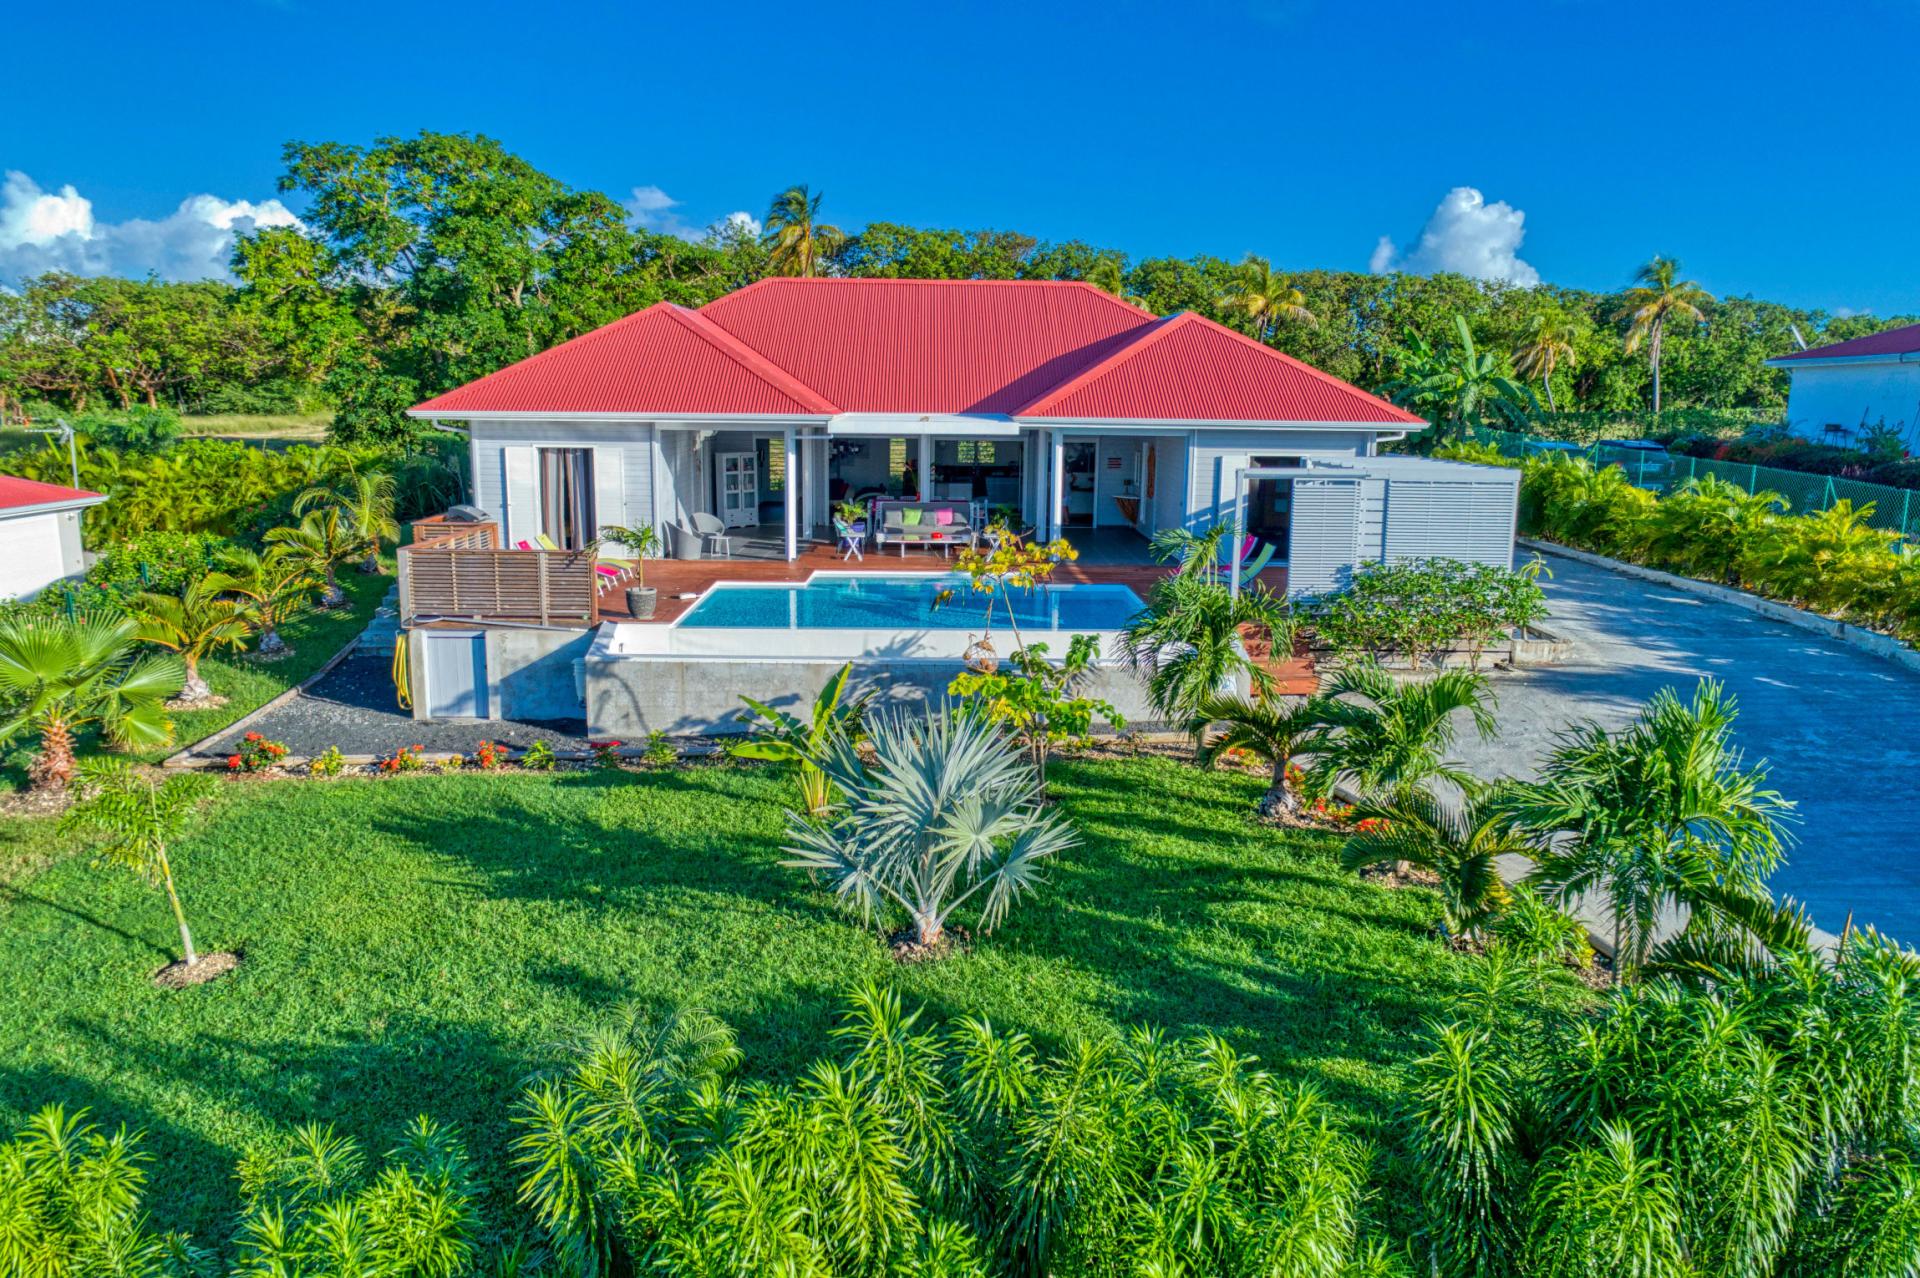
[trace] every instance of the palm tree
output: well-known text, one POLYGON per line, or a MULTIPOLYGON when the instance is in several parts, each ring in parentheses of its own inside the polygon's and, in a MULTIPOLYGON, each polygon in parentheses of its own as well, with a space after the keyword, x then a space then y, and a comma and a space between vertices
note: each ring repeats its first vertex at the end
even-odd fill
POLYGON ((1314 776, 1321 791, 1343 782, 1356 788, 1367 801, 1397 801, 1440 779, 1465 789, 1472 784, 1470 776, 1444 758, 1456 739, 1456 712, 1466 710, 1481 737, 1491 737, 1495 726, 1491 707, 1492 697, 1486 678, 1476 671, 1448 670, 1427 681, 1401 682, 1374 661, 1368 660, 1345 665, 1323 689, 1328 736, 1316 755, 1314 776))
POLYGON ((1274 272, 1268 259, 1250 253, 1233 272, 1231 290, 1220 299, 1224 308, 1243 317, 1252 336, 1264 344, 1282 322, 1296 322, 1317 326, 1318 319, 1307 306, 1304 294, 1292 285, 1285 276, 1274 272))
POLYGON ((1211 766, 1224 752, 1241 749, 1267 761, 1271 767, 1270 785, 1257 804, 1260 815, 1269 817, 1278 812, 1297 814, 1300 798, 1287 784, 1287 773, 1295 756, 1311 752, 1318 741, 1323 724, 1324 704, 1317 698, 1290 699, 1270 697, 1258 700, 1242 696, 1214 695, 1200 702, 1193 716, 1202 733, 1210 724, 1223 724, 1224 732, 1206 739, 1197 756, 1203 766, 1211 766))
POLYGON ((200 962, 175 884, 168 845, 176 842, 211 789, 211 780, 200 773, 174 772, 162 781, 120 759, 91 759, 80 766, 77 788, 80 796, 59 822, 62 833, 96 833, 106 836, 99 850, 107 858, 124 865, 164 889, 178 927, 185 967, 192 968, 200 962))
POLYGON ((764 221, 763 238, 770 248, 769 263, 776 274, 811 278, 816 274, 821 259, 832 255, 844 245, 847 237, 838 226, 819 223, 818 217, 825 194, 811 194, 807 185, 791 186, 775 196, 764 221))
POLYGON ((1674 258, 1656 256, 1635 273, 1635 286, 1623 292, 1622 301, 1629 323, 1625 347, 1627 354, 1635 353, 1644 343, 1648 350, 1653 382, 1653 410, 1657 417, 1661 409, 1661 366, 1664 337, 1669 324, 1675 321, 1704 323, 1703 307, 1713 301, 1713 297, 1694 281, 1677 279, 1681 264, 1674 258))
POLYGON ((106 741, 115 746, 158 746, 170 740, 171 728, 163 704, 181 690, 185 665, 173 654, 137 654, 137 625, 130 619, 83 618, 73 622, 16 617, 0 620, 0 691, 12 704, 0 727, 0 741, 11 740, 30 730, 39 736, 39 751, 27 774, 35 790, 57 790, 66 786, 75 772, 75 735, 83 728, 96 725, 106 741))
POLYGON ((332 506, 309 511, 298 525, 272 529, 264 538, 272 549, 282 552, 288 562, 306 570, 325 584, 320 605, 329 609, 345 605, 348 597, 338 583, 336 573, 338 565, 360 553, 366 542, 359 531, 350 525, 339 507, 332 506))
POLYGON ((1449 422, 1465 426, 1478 425, 1489 410, 1512 423, 1523 421, 1526 409, 1538 409, 1538 401, 1529 387, 1507 375, 1495 353, 1478 351, 1465 317, 1456 314, 1454 321, 1457 343, 1438 349, 1410 332, 1407 355, 1402 359, 1400 375, 1385 388, 1395 402, 1432 413, 1437 427, 1449 422))
POLYGON ((241 648, 250 630, 242 603, 226 596, 239 588, 233 579, 221 573, 210 573, 188 583, 179 596, 145 591, 136 596, 132 606, 138 620, 138 638, 179 654, 184 664, 185 676, 180 700, 195 703, 211 696, 211 689, 198 670, 202 658, 223 648, 241 648))
POLYGON ((1128 290, 1125 266, 1121 260, 1112 256, 1101 256, 1089 267, 1084 277, 1084 281, 1130 304, 1143 309, 1148 309, 1146 303, 1128 290))
POLYGON ((1075 834, 1057 812, 1042 810, 1040 775, 993 723, 978 715, 944 708, 922 715, 887 716, 870 726, 873 765, 869 769, 852 738, 839 735, 820 756, 820 766, 843 798, 824 822, 793 814, 788 823, 787 864, 823 874, 837 895, 871 924, 894 903, 906 911, 915 944, 938 947, 954 910, 976 894, 985 893, 979 917, 989 931, 1019 897, 1036 886, 1042 861, 1075 845, 1075 834))
POLYGON ((1552 380, 1554 373, 1562 366, 1572 367, 1576 357, 1575 343, 1580 335, 1579 329, 1570 318, 1558 312, 1535 315, 1526 337, 1512 351, 1515 370, 1524 376, 1540 378, 1544 386, 1550 410, 1557 410, 1552 380))
POLYGON ((1613 736, 1592 722, 1565 733, 1536 780, 1507 786, 1503 804, 1519 828, 1532 837, 1537 849, 1533 881, 1552 899, 1562 904, 1597 890, 1612 910, 1616 972, 1631 979, 1643 969, 1664 910, 1687 907, 1687 929, 1703 935, 1739 925, 1738 912, 1716 908, 1714 894, 1722 889, 1748 898, 1765 895, 1765 879, 1781 860, 1791 804, 1765 786, 1765 765, 1747 768, 1730 738, 1737 705, 1715 680, 1703 680, 1688 703, 1666 688, 1654 697, 1629 728, 1613 736))
POLYGON ((1348 838, 1341 852, 1342 864, 1352 871, 1391 861, 1398 868, 1415 865, 1437 875, 1448 933, 1475 938, 1502 911, 1508 896, 1497 862, 1502 855, 1525 855, 1531 850, 1508 816, 1483 787, 1471 786, 1464 794, 1459 804, 1447 804, 1424 789, 1413 789, 1384 800, 1355 806, 1356 832, 1348 838))
POLYGON ((1199 758, 1206 720, 1199 715, 1204 704, 1224 691, 1235 678, 1245 677, 1256 694, 1271 692, 1273 679, 1266 667, 1250 658, 1241 639, 1244 629, 1266 633, 1274 653, 1290 653, 1299 626, 1289 606, 1259 583, 1236 595, 1225 585, 1206 575, 1183 573, 1158 581, 1150 591, 1147 607, 1130 619, 1122 635, 1123 658, 1130 667, 1146 676, 1148 699, 1168 724, 1187 724, 1199 758))
POLYGON ((383 540, 399 541, 400 529, 395 513, 397 504, 397 484, 393 475, 385 471, 357 472, 347 474, 339 485, 310 487, 299 494, 292 507, 295 514, 304 514, 316 507, 337 507, 345 517, 350 529, 366 543, 366 557, 359 568, 362 573, 372 574, 380 572, 379 554, 383 540))
POLYGON ((220 559, 234 590, 242 596, 241 613, 258 639, 257 650, 263 656, 279 656, 289 650, 279 633, 279 627, 300 610, 321 587, 321 582, 300 559, 277 547, 265 555, 246 547, 234 547, 226 551, 220 559))

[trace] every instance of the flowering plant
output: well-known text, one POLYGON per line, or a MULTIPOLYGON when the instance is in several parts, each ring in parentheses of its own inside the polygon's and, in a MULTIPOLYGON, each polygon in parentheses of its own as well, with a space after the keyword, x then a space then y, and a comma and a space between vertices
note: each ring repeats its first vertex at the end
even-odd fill
POLYGON ((227 758, 227 768, 229 772, 253 772, 277 766, 288 752, 288 747, 283 743, 268 740, 257 732, 248 732, 244 736, 237 752, 227 758))
POLYGON ((345 757, 337 746, 330 746, 322 753, 310 759, 307 766, 309 775, 317 777, 335 777, 345 770, 345 757))
POLYGON ((1313 818, 1335 825, 1344 825, 1352 819, 1354 809, 1352 805, 1331 802, 1325 798, 1319 798, 1314 800, 1308 809, 1308 814, 1313 818))
POLYGON ((484 740, 477 745, 473 760, 474 767, 484 770, 494 769, 506 763, 508 753, 507 746, 484 740))
POLYGON ((595 766, 602 768, 614 768, 620 765, 620 757, 618 752, 623 743, 617 739, 600 742, 589 742, 595 766))
POLYGON ((410 747, 398 747, 392 754, 380 760, 378 767, 382 774, 391 775, 401 772, 418 770, 424 765, 420 756, 425 748, 421 745, 416 744, 410 747))

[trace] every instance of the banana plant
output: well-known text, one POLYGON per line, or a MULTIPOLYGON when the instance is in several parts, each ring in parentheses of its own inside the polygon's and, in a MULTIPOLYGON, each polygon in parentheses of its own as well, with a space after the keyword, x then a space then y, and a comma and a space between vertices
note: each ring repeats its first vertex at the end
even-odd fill
POLYGON ((799 764, 803 805, 808 816, 821 817, 831 805, 831 786, 826 773, 817 762, 836 741, 858 742, 863 733, 865 716, 873 694, 869 692, 845 699, 852 665, 849 661, 831 677, 816 698, 810 718, 806 720, 745 695, 741 696, 748 709, 739 719, 750 726, 750 739, 727 746, 733 757, 799 764))

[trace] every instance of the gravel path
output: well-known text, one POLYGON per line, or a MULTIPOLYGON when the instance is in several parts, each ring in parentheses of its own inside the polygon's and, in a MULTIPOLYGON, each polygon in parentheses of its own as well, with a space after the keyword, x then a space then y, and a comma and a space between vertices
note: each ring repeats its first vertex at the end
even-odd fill
POLYGON ((584 720, 544 722, 417 722, 396 705, 390 658, 384 655, 355 655, 344 661, 314 686, 261 718, 244 730, 232 730, 202 747, 195 753, 215 756, 227 754, 245 730, 258 731, 271 740, 284 742, 294 756, 311 756, 335 745, 348 754, 383 754, 418 743, 428 751, 469 753, 484 739, 521 749, 542 738, 559 752, 586 750, 584 720))

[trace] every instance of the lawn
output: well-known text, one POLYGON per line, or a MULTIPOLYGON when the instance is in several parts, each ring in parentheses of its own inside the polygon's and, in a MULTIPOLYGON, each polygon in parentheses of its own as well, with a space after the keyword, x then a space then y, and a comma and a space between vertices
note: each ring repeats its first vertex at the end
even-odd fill
POLYGON ((215 414, 186 416, 182 419, 183 433, 188 436, 212 436, 252 440, 276 440, 315 444, 323 442, 332 416, 329 411, 315 414, 215 414))
MULTIPOLYGON (((698 1003, 736 1026, 753 1076, 783 1076, 823 1050, 840 994, 867 978, 890 981, 937 1016, 979 1014, 1050 1043, 1150 1020, 1177 1032, 1215 1031, 1284 1073, 1313 1080, 1380 1138, 1423 1024, 1469 970, 1429 936, 1437 905, 1427 892, 1382 890, 1336 868, 1333 836, 1262 828, 1248 817, 1262 781, 1157 759, 1060 762, 1055 792, 1086 841, 1001 928, 960 959, 902 968, 823 891, 777 861, 791 778, 776 769, 709 764, 656 772, 563 772, 229 783, 178 859, 181 892, 203 950, 243 949, 238 973, 199 990, 165 994, 146 980, 176 942, 162 898, 130 876, 49 852, 56 840, 45 820, 0 822, 0 868, 32 865, 0 893, 0 1122, 56 1099, 150 1133, 156 1219, 222 1237, 235 1204, 231 1167, 248 1145, 284 1124, 323 1118, 380 1149, 419 1111, 459 1124, 486 1169, 489 1219, 510 1220, 506 1111, 520 1081, 606 1008, 698 1003)), ((1397 1217, 1391 1191, 1375 1209, 1397 1217)))

